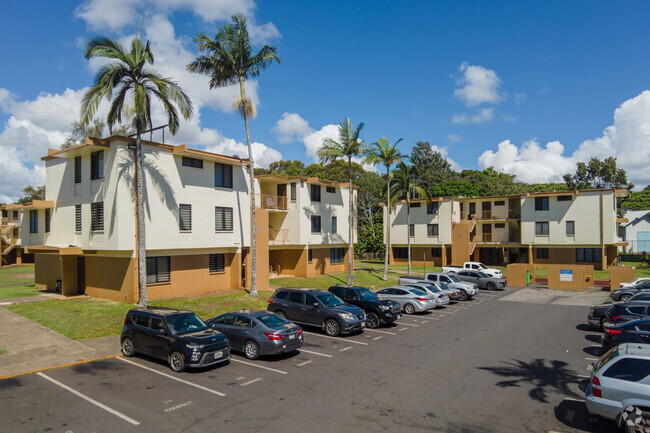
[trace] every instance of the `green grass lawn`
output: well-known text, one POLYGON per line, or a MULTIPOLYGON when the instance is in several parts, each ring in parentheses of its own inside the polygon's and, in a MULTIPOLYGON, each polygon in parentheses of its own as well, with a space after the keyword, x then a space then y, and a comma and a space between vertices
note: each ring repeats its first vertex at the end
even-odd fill
POLYGON ((34 274, 34 264, 28 264, 26 265, 17 265, 6 267, 0 268, 0 275, 7 274, 34 274))
POLYGON ((6 285, 34 283, 34 265, 19 265, 21 266, 4 267, 0 269, 0 287, 6 285), (26 277, 16 278, 18 276, 22 274, 30 275, 26 277))
POLYGON ((39 289, 35 287, 32 280, 30 283, 13 286, 0 287, 0 300, 5 299, 9 299, 13 298, 33 296, 38 295, 42 293, 39 289))
POLYGON ((243 290, 238 291, 221 295, 173 298, 151 301, 150 305, 161 306, 189 310, 195 312, 203 319, 207 319, 232 310, 253 308, 260 309, 266 309, 269 297, 272 295, 273 291, 263 290, 258 290, 258 297, 254 298, 250 297, 248 292, 243 290))
MULTIPOLYGON (((336 273, 307 278, 300 278, 299 277, 270 279, 270 284, 281 287, 308 287, 323 290, 327 290, 331 285, 347 284, 347 272, 336 273)), ((398 278, 401 274, 388 271, 387 281, 383 281, 383 268, 380 270, 357 270, 354 272, 355 284, 360 286, 367 287, 374 285, 376 289, 386 287, 397 284, 398 278)))

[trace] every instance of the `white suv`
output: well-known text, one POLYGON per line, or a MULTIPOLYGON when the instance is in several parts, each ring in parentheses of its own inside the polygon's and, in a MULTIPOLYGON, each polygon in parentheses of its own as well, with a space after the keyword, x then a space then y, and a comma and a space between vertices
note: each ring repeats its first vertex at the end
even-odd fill
POLYGON ((645 412, 650 411, 650 344, 624 343, 606 352, 595 364, 591 376, 591 382, 585 393, 586 405, 590 413, 612 420, 616 420, 626 407, 630 405, 638 407, 645 412))

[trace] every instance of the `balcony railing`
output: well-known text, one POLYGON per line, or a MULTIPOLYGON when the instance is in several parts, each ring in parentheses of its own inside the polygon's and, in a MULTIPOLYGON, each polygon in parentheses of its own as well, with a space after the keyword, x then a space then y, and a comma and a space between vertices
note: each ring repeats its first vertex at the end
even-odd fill
POLYGON ((260 204, 261 208, 265 209, 282 210, 288 210, 288 201, 286 196, 280 196, 268 194, 260 194, 260 204))
POLYGON ((269 242, 276 244, 285 244, 289 242, 288 237, 289 229, 275 229, 269 228, 269 242))
POLYGON ((519 233, 511 233, 507 234, 501 233, 482 233, 478 236, 479 242, 484 243, 493 243, 500 244, 515 243, 519 243, 519 233))

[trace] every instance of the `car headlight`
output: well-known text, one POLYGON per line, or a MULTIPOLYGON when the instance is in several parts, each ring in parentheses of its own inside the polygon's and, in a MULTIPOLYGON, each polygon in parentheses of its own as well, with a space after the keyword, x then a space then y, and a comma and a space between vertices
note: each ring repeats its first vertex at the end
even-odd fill
POLYGON ((379 305, 379 308, 384 311, 389 310, 390 310, 390 307, 385 305, 379 305))
POLYGON ((346 320, 355 320, 355 318, 352 314, 346 313, 342 313, 341 312, 340 317, 346 320))

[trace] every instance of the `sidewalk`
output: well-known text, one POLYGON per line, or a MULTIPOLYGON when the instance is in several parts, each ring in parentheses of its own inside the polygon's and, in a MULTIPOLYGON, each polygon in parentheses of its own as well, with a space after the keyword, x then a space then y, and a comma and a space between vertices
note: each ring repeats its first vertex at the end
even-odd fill
POLYGON ((64 365, 117 355, 120 351, 119 335, 87 340, 75 341, 8 310, 0 307, 0 345, 10 353, 0 355, 0 378, 51 368, 64 365))

